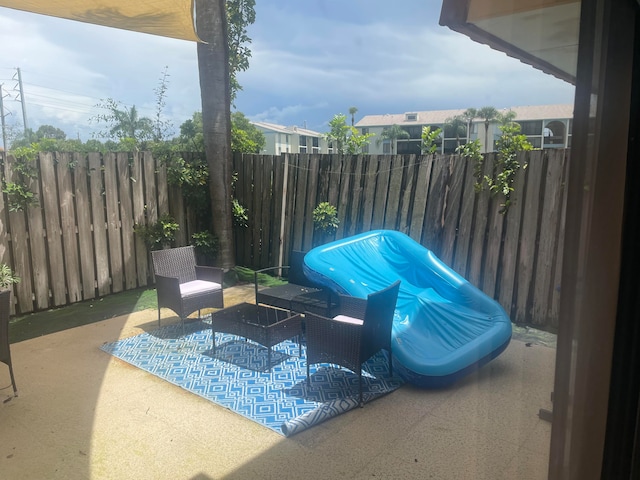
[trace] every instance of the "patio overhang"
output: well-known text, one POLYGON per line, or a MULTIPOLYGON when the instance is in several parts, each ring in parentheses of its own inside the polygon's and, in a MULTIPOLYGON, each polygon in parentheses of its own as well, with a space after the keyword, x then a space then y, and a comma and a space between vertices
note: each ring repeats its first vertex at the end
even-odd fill
POLYGON ((0 0, 0 6, 35 13, 110 27, 190 41, 201 41, 196 33, 194 21, 194 0, 93 0, 89 2, 85 0, 0 0))
POLYGON ((469 37, 473 40, 487 45, 536 68, 575 85, 577 61, 580 12, 580 1, 570 0, 443 0, 440 20, 440 24, 469 37))

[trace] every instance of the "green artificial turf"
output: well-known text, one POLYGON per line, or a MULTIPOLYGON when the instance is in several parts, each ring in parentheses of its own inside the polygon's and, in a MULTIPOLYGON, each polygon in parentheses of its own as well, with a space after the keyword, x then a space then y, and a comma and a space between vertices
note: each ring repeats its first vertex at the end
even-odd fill
MULTIPOLYGON (((143 288, 141 289, 131 290, 69 305, 63 307, 12 317, 10 321, 9 335, 10 343, 14 343, 72 328, 147 309, 157 309, 157 298, 155 288, 143 288)), ((225 276, 224 287, 232 286, 238 283, 254 283, 254 271, 244 267, 237 267, 225 276)), ((287 283, 281 280, 265 274, 258 274, 259 285, 270 286, 287 283)))

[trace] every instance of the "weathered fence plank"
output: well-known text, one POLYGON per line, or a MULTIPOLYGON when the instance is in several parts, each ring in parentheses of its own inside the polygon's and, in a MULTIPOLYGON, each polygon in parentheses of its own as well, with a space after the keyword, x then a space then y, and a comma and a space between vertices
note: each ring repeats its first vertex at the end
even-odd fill
POLYGON ((446 187, 443 220, 443 228, 441 240, 441 245, 439 258, 447 265, 452 266, 456 244, 460 215, 460 211, 462 207, 462 197, 467 163, 464 159, 457 156, 451 156, 449 160, 449 174, 450 182, 446 187))
POLYGON ((116 158, 115 153, 106 153, 104 159, 105 204, 106 208, 107 228, 111 277, 111 291, 115 293, 123 291, 124 285, 124 278, 121 236, 121 225, 119 215, 119 206, 116 158))
MULTIPOLYGON (((18 304, 20 309, 25 308, 28 312, 33 308, 32 293, 32 281, 29 274, 30 266, 29 249, 27 239, 28 237, 25 213, 22 209, 16 210, 10 208, 9 214, 10 234, 10 239, 13 251, 14 271, 22 280, 15 286, 15 290, 18 304)), ((20 184, 22 179, 20 178, 18 173, 14 171, 13 165, 16 159, 10 155, 5 165, 5 177, 8 181, 20 184)))
POLYGON ((379 157, 377 174, 375 177, 375 192, 372 215, 371 230, 384 228, 385 212, 388 206, 387 204, 387 200, 389 192, 389 184, 391 165, 391 157, 387 155, 379 157))
POLYGON ((525 191, 523 218, 520 240, 516 281, 517 288, 516 293, 516 307, 514 320, 518 323, 527 323, 531 317, 531 308, 533 277, 535 273, 535 266, 539 226, 541 201, 540 197, 541 183, 544 173, 544 161, 530 161, 527 170, 527 185, 525 191))
POLYGON ((445 204, 445 195, 449 180, 450 171, 449 166, 448 157, 439 155, 434 158, 428 189, 426 209, 423 223, 422 244, 439 256, 441 249, 441 236, 443 228, 443 220, 445 204))
POLYGON ((401 202, 402 208, 397 229, 403 233, 408 235, 410 230, 410 222, 413 199, 414 188, 417 170, 417 156, 414 154, 405 156, 404 166, 403 170, 401 192, 401 202))
MULTIPOLYGON (((131 173, 133 179, 132 188, 132 206, 134 229, 136 224, 141 226, 146 225, 145 214, 144 183, 145 183, 142 158, 140 153, 135 153, 132 160, 131 173)), ((143 238, 139 235, 135 235, 135 265, 137 276, 137 282, 138 286, 146 286, 149 282, 149 265, 147 247, 143 238)))
POLYGON ((366 165, 368 163, 363 155, 358 155, 353 166, 353 174, 351 180, 350 193, 347 189, 344 199, 350 199, 351 203, 349 208, 345 203, 342 208, 349 210, 349 225, 343 232, 342 236, 350 236, 355 234, 360 231, 362 223, 362 216, 364 200, 364 189, 366 174, 366 165))
POLYGON ((418 169, 417 178, 415 186, 414 200, 411 219, 411 223, 409 235, 416 241, 420 243, 422 239, 424 218, 426 210, 433 160, 433 156, 422 157, 418 164, 418 169))
POLYGON ((546 161, 547 165, 542 204, 542 220, 540 226, 539 240, 535 270, 536 274, 534 280, 531 323, 535 325, 543 325, 551 323, 550 320, 553 290, 554 289, 555 265, 557 254, 558 236, 560 232, 561 209, 563 202, 563 184, 553 179, 562 179, 564 170, 564 156, 562 151, 548 151, 546 161))
POLYGON ((62 235, 67 293, 69 303, 74 303, 82 300, 82 286, 80 268, 80 261, 78 257, 78 248, 75 215, 74 195, 71 178, 70 153, 61 153, 57 155, 57 167, 58 193, 60 212, 60 222, 62 235))
POLYGON ((304 205, 304 215, 305 221, 303 245, 303 250, 306 251, 314 247, 314 232, 313 211, 317 204, 319 169, 320 168, 318 155, 308 156, 309 174, 307 178, 306 195, 306 201, 304 205))
POLYGON ((46 232, 44 224, 42 204, 42 194, 39 179, 30 179, 28 183, 28 187, 30 191, 34 192, 39 200, 38 203, 27 208, 27 223, 31 261, 31 272, 34 294, 34 308, 37 310, 42 310, 49 307, 49 294, 50 292, 48 262, 46 248, 46 232))
POLYGON ((96 283, 95 278, 94 249, 91 227, 91 214, 88 178, 87 159, 85 155, 78 153, 74 153, 72 161, 74 166, 73 170, 74 192, 77 219, 78 239, 78 247, 80 262, 82 285, 82 299, 85 300, 95 298, 96 283))
POLYGON ((105 204, 104 182, 102 168, 101 155, 97 153, 89 153, 88 157, 89 161, 90 188, 93 229, 93 236, 95 252, 96 274, 98 295, 102 296, 110 293, 109 251, 108 247, 105 204))
POLYGON ((560 315, 560 306, 561 286, 563 257, 565 242, 565 231, 564 226, 566 221, 567 201, 567 189, 566 187, 568 175, 570 159, 570 150, 565 150, 557 153, 562 156, 563 167, 562 176, 558 179, 553 179, 560 184, 562 194, 561 213, 558 227, 555 265, 553 278, 551 280, 552 292, 550 304, 550 325, 545 325, 545 327, 550 327, 555 330, 559 327, 560 315))
POLYGON ((135 256, 135 247, 132 196, 131 190, 132 176, 129 169, 129 158, 127 152, 118 152, 116 160, 119 188, 119 205, 120 209, 119 213, 121 229, 122 253, 124 281, 124 290, 133 289, 137 287, 137 278, 135 256))
POLYGON ((387 200, 384 215, 383 228, 393 230, 397 230, 402 216, 402 210, 403 206, 401 202, 402 196, 402 184, 404 168, 404 160, 402 156, 397 155, 392 158, 390 166, 390 175, 387 200))
MULTIPOLYGON (((500 275, 498 280, 499 286, 499 294, 497 298, 500 303, 510 316, 514 314, 515 310, 514 292, 516 287, 515 282, 518 257, 521 225, 524 206, 524 195, 526 175, 526 170, 522 168, 517 172, 514 184, 514 191, 512 195, 512 203, 505 216, 504 242, 502 250, 500 275)), ((530 161, 529 157, 526 152, 521 152, 518 156, 519 163, 523 165, 530 161)))
POLYGON ((466 167, 466 174, 463 182, 461 203, 459 221, 457 227, 457 234, 455 250, 452 265, 454 270, 464 277, 467 276, 469 261, 469 253, 471 246, 473 219, 473 214, 475 207, 475 203, 478 196, 475 186, 477 180, 474 174, 474 165, 472 160, 465 159, 466 167))
POLYGON ((55 176, 53 154, 49 153, 40 154, 40 175, 42 187, 42 197, 45 220, 48 252, 49 254, 49 267, 51 274, 51 281, 53 305, 58 306, 63 305, 67 303, 65 282, 64 277, 64 258, 60 217, 58 206, 58 195, 56 189, 57 184, 55 176))

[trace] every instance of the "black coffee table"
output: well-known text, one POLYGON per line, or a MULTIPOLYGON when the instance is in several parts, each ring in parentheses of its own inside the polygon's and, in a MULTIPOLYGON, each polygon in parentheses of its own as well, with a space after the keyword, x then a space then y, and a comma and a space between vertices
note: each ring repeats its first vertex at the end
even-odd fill
POLYGON ((212 332, 213 350, 215 354, 216 348, 215 332, 219 332, 237 335, 253 341, 268 348, 268 370, 271 365, 271 351, 273 346, 283 341, 297 336, 300 349, 300 336, 302 332, 302 319, 300 315, 288 311, 261 305, 257 306, 250 303, 243 303, 225 308, 212 314, 212 332))

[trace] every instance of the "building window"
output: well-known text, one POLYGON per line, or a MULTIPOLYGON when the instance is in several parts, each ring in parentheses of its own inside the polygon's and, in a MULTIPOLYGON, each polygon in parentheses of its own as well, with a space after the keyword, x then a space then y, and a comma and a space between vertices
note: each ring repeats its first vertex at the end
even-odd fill
POLYGON ((390 140, 384 140, 383 143, 383 154, 391 154, 391 144, 390 140))
POLYGON ((417 121, 418 117, 418 114, 416 113, 406 113, 405 116, 405 120, 408 121, 417 121))
POLYGON ((307 137, 303 135, 302 134, 299 138, 299 153, 307 153, 307 137))
POLYGON ((521 133, 528 136, 537 135, 542 135, 542 121, 520 121, 519 123, 521 127, 521 133))
POLYGON ((319 138, 317 137, 312 137, 312 149, 313 153, 320 153, 319 140, 319 138))

